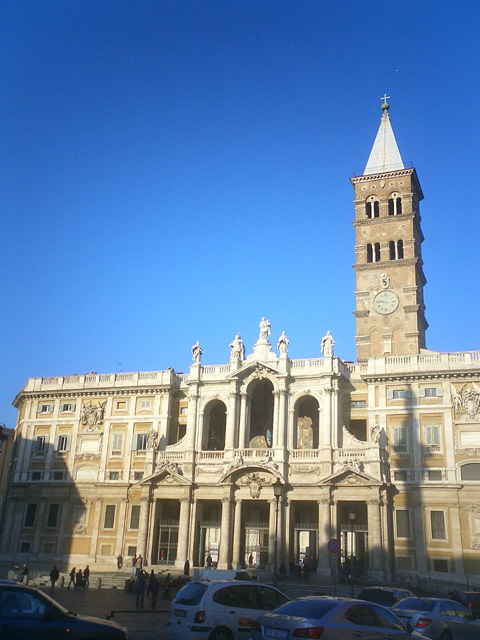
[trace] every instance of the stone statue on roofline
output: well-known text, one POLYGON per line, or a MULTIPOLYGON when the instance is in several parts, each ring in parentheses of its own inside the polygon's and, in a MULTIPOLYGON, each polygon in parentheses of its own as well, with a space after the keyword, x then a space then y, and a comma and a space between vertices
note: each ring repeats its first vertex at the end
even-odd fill
POLYGON ((330 330, 328 330, 326 335, 322 338, 321 345, 321 351, 323 355, 329 357, 333 357, 334 353, 333 352, 333 347, 335 343, 334 339, 331 335, 330 330))
POLYGON ((259 337, 259 342, 268 342, 268 337, 271 333, 270 329, 271 327, 270 322, 266 319, 263 316, 259 324, 260 328, 259 337))
POLYGON ((277 347, 277 348, 281 355, 287 355, 288 353, 288 349, 289 341, 286 335, 285 336, 285 331, 283 331, 278 340, 277 347))
POLYGON ((199 344, 199 343, 198 339, 197 342, 193 345, 191 349, 193 362, 196 364, 200 364, 201 360, 201 355, 205 353, 204 352, 201 348, 199 344))
POLYGON ((235 338, 229 346, 231 350, 230 357, 230 361, 232 362, 240 360, 243 361, 245 358, 245 347, 240 335, 241 334, 236 334, 235 338))

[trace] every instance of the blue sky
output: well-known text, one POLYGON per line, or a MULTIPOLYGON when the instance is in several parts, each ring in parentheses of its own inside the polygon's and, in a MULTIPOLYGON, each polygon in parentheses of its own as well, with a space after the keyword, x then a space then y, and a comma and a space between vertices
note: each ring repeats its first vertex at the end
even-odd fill
POLYGON ((480 166, 478 125, 480 2, 384 2, 369 0, 171 0, 28 0, 4 1, 0 20, 1 82, 1 131, 2 275, 0 421, 13 428, 16 412, 10 403, 29 377, 173 368, 188 372, 191 344, 200 339, 205 365, 226 362, 234 334, 240 331, 250 354, 262 315, 271 320, 273 345, 283 329, 288 334, 291 358, 319 357, 321 337, 330 329, 336 340, 336 356, 355 360, 353 190, 348 178, 363 171, 380 121, 382 94, 389 95, 391 121, 404 162, 415 166, 426 198, 421 206, 428 329, 427 347, 442 351, 478 350, 480 303, 478 276, 479 200, 476 191, 480 166))

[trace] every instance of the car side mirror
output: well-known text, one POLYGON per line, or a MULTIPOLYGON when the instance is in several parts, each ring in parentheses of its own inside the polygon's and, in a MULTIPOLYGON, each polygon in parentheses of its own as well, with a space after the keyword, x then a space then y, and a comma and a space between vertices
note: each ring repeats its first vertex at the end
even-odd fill
POLYGON ((411 623, 406 623, 405 627, 406 629, 407 634, 410 635, 413 633, 414 629, 411 623))

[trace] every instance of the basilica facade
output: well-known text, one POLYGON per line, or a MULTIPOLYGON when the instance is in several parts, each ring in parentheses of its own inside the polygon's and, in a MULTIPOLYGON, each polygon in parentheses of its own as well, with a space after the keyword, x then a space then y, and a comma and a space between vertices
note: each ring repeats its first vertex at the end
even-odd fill
POLYGON ((218 568, 254 565, 269 569, 307 555, 318 574, 326 576, 349 569, 377 580, 423 577, 462 582, 480 573, 480 352, 442 353, 427 350, 420 203, 423 197, 415 169, 404 167, 394 135, 385 101, 377 136, 363 174, 351 179, 354 191, 357 363, 346 362, 335 355, 334 335, 327 333, 322 340, 322 356, 301 360, 289 359, 289 341, 284 332, 273 340, 269 320, 261 318, 257 342, 247 348, 238 334, 226 349, 225 364, 203 365, 200 343, 192 346, 192 364, 187 375, 173 370, 29 379, 14 401, 18 412, 15 453, 1 539, 0 563, 26 562, 32 567, 87 565, 111 570, 119 553, 125 558, 141 553, 149 564, 182 567, 187 557, 194 566, 204 566, 209 555, 218 568), (339 541, 336 555, 329 550, 330 540, 339 541))

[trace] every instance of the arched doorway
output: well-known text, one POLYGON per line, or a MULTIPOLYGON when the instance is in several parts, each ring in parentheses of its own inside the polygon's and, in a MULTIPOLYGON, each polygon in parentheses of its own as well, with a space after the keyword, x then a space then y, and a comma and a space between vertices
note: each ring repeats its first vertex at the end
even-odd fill
POLYGON ((203 442, 203 450, 211 451, 220 450, 224 450, 225 446, 226 414, 226 407, 224 403, 218 399, 209 403, 205 410, 204 419, 203 442))

